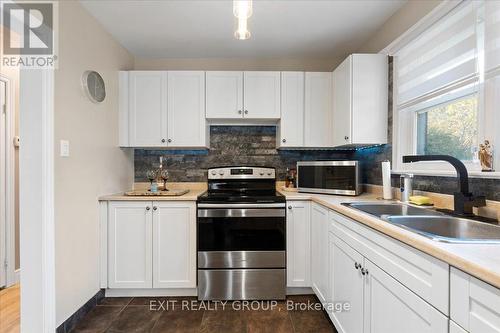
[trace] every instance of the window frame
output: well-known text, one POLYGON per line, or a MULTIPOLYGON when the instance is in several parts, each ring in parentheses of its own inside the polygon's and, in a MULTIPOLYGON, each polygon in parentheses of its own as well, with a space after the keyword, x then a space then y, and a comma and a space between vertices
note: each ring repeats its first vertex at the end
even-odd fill
MULTIPOLYGON (((416 154, 417 146, 417 112, 474 93, 478 93, 478 142, 483 142, 487 136, 493 144, 500 143, 500 134, 492 133, 485 135, 484 122, 487 117, 483 106, 484 73, 465 78, 457 82, 452 82, 438 91, 432 93, 409 105, 404 105, 398 108, 396 89, 397 85, 397 69, 396 62, 393 62, 393 88, 392 95, 393 99, 392 148, 393 174, 410 173, 419 175, 438 176, 456 176, 455 170, 448 162, 434 161, 414 163, 402 163, 402 156, 416 154), (446 94, 453 94, 457 92, 455 99, 446 94), (437 99, 432 103, 428 103, 433 97, 437 99), (428 107, 424 106, 427 101, 428 107), (439 102, 440 97, 443 101, 439 102)), ((418 36, 457 7, 461 5, 466 1, 444 1, 425 17, 383 50, 380 52, 389 55, 393 55, 418 36)), ((500 172, 481 172, 480 163, 464 162, 471 177, 490 178, 500 178, 500 172)), ((500 171, 500 150, 494 157, 494 167, 500 171)))

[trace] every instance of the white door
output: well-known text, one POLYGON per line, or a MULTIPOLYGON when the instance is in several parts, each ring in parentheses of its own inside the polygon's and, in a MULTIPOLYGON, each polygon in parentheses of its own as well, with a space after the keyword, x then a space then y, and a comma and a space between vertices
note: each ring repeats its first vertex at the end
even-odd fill
POLYGON ((302 147, 304 144, 304 72, 281 72, 281 117, 279 127, 279 137, 278 147, 302 147))
POLYGON ((327 301, 328 291, 328 266, 329 262, 328 253, 328 210, 320 205, 313 203, 311 209, 311 282, 313 290, 321 302, 324 303, 327 301))
POLYGON ((332 78, 333 74, 330 72, 305 72, 305 100, 304 143, 306 147, 330 147, 333 145, 332 138, 333 96, 332 78))
POLYGON ((6 183, 5 174, 6 176, 6 162, 7 158, 6 149, 6 108, 6 83, 0 80, 0 186, 2 193, 0 197, 0 288, 5 287, 6 285, 6 268, 3 264, 7 258, 6 257, 6 243, 7 239, 6 228, 6 195, 7 188, 5 187, 6 183))
POLYGON ((191 202, 153 202, 153 288, 196 288, 196 212, 195 203, 191 202))
POLYGON ((235 71, 206 71, 206 118, 211 119, 227 119, 242 118, 243 114, 243 72, 235 71))
POLYGON ((161 71, 131 71, 129 78, 129 126, 130 146, 153 147, 167 146, 167 133, 168 129, 167 108, 167 72, 161 71))
POLYGON ((365 302, 364 319, 364 333, 397 333, 401 332, 430 333, 448 333, 448 318, 428 303, 408 289, 403 285, 366 258, 363 267, 366 271, 364 283, 365 302))
POLYGON ((116 201, 109 204, 108 257, 108 284, 110 288, 152 288, 152 203, 148 201, 116 201))
POLYGON ((333 234, 329 246, 330 250, 331 262, 330 266, 331 272, 330 276, 332 289, 331 294, 331 300, 335 303, 337 302, 341 303, 348 302, 350 307, 349 311, 332 312, 337 330, 341 333, 363 333, 363 277, 360 270, 363 262, 363 256, 333 234))
POLYGON ((286 229, 287 237, 286 241, 287 249, 287 287, 310 287, 310 259, 311 255, 310 248, 310 203, 307 201, 291 201, 287 203, 287 224, 286 229))
POLYGON ((333 72, 333 142, 334 146, 339 146, 351 143, 352 119, 352 56, 350 56, 340 64, 333 72))
POLYGON ((180 147, 201 147, 206 146, 205 96, 205 73, 202 71, 169 71, 168 77, 168 145, 180 147))
POLYGON ((252 71, 250 72, 244 72, 244 117, 250 119, 280 119, 280 72, 262 71, 252 71))

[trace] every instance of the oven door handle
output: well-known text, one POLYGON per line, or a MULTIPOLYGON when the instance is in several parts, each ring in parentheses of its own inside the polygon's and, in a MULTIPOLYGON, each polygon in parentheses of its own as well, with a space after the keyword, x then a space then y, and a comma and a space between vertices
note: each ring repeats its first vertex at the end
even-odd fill
POLYGON ((261 209, 253 208, 255 209, 245 208, 239 209, 198 209, 198 218, 217 218, 221 217, 230 218, 235 218, 258 217, 285 217, 286 215, 285 209, 261 209))
POLYGON ((218 204, 202 203, 198 203, 197 207, 200 208, 217 208, 221 209, 238 208, 251 208, 255 209, 264 208, 285 208, 286 204, 284 203, 250 203, 228 204, 218 204))

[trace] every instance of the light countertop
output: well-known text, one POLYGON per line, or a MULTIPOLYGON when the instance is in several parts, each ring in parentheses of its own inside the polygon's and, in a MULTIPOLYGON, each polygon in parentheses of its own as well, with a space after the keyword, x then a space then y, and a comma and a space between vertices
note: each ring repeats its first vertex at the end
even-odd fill
MULTIPOLYGON (((130 196, 123 194, 126 192, 115 193, 117 194, 106 195, 99 197, 99 201, 196 201, 199 196, 206 192, 207 188, 206 183, 187 183, 167 183, 167 189, 186 189, 190 191, 185 194, 178 196, 130 196)), ((149 184, 143 183, 136 183, 133 187, 134 190, 143 190, 148 188, 149 184)))
POLYGON ((278 189, 280 193, 286 196, 287 200, 310 200, 333 210, 357 221, 382 233, 398 240, 445 262, 500 289, 500 244, 457 244, 437 242, 412 232, 390 224, 370 215, 342 205, 343 202, 370 201, 379 200, 377 195, 368 193, 355 197, 300 193, 285 191, 278 189))

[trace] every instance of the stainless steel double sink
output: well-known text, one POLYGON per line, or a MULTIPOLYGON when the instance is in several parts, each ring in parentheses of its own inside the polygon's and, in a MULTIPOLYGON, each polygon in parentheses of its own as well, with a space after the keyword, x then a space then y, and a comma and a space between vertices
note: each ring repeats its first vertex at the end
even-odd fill
POLYGON ((344 205, 363 212, 377 217, 389 223, 437 241, 453 243, 481 243, 486 244, 496 243, 500 244, 500 225, 476 221, 452 216, 433 210, 426 208, 421 208, 401 203, 355 202, 357 203, 342 203, 344 205))

